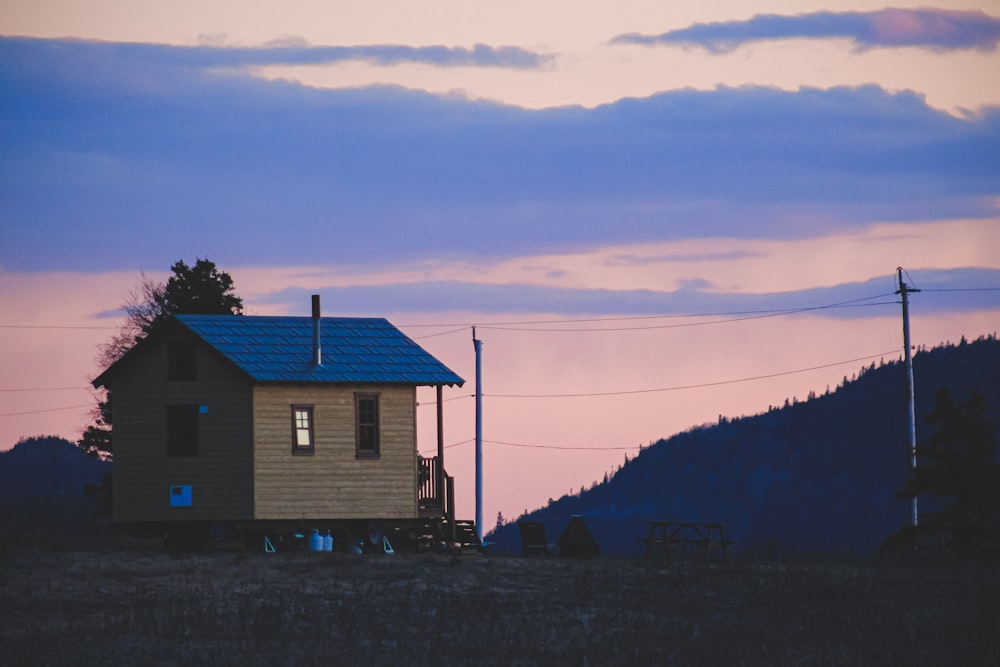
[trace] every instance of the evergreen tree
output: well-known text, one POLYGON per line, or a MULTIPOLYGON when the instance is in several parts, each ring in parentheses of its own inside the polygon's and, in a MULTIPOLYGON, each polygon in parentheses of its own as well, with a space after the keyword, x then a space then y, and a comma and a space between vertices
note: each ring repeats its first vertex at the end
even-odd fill
POLYGON ((111 429, 111 416, 110 397, 106 395, 100 400, 93 411, 94 415, 94 422, 85 429, 77 445, 89 455, 96 458, 106 457, 110 459, 112 452, 111 429))
MULTIPOLYGON (((144 276, 138 288, 131 293, 122 308, 127 314, 126 320, 119 332, 99 348, 98 362, 105 368, 111 365, 174 314, 242 314, 243 308, 242 299, 233 293, 234 285, 232 277, 228 273, 219 271, 214 263, 207 259, 196 259, 194 266, 190 267, 181 259, 170 268, 173 274, 165 283, 157 283, 144 276)), ((113 453, 111 431, 112 416, 110 396, 105 393, 94 410, 94 423, 87 427, 77 445, 92 456, 110 458, 113 453)))
POLYGON ((962 552, 987 544, 1000 538, 1000 465, 995 462, 994 429, 987 416, 987 407, 981 395, 975 392, 965 404, 957 404, 947 390, 941 389, 935 397, 935 407, 926 419, 938 427, 936 433, 924 444, 917 447, 918 466, 899 495, 907 498, 933 496, 946 501, 942 510, 923 514, 919 532, 946 538, 957 551, 962 552))
POLYGON ((165 320, 175 314, 242 314, 242 299, 233 293, 233 280, 228 273, 218 271, 214 263, 206 259, 198 259, 193 267, 188 267, 181 259, 171 267, 174 275, 169 278, 163 289, 155 292, 152 297, 154 307, 151 319, 144 321, 141 326, 146 335, 165 320))

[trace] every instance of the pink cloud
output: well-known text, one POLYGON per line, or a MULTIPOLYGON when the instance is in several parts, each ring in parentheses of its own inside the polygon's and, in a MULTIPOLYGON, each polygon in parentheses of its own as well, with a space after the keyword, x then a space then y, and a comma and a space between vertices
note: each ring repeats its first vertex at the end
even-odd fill
POLYGON ((993 50, 1000 39, 1000 21, 980 11, 913 10, 888 8, 868 15, 872 31, 871 45, 883 45, 912 46, 927 45, 937 48, 974 48, 984 50, 993 50))
POLYGON ((921 9, 886 9, 870 12, 818 12, 794 15, 758 15, 746 20, 694 24, 684 28, 657 35, 631 33, 618 36, 612 42, 648 45, 676 44, 699 46, 718 53, 728 52, 747 43, 768 40, 849 38, 861 48, 913 46, 939 50, 959 50, 963 49, 994 50, 1000 38, 1000 20, 981 11, 960 11, 925 8, 921 9))

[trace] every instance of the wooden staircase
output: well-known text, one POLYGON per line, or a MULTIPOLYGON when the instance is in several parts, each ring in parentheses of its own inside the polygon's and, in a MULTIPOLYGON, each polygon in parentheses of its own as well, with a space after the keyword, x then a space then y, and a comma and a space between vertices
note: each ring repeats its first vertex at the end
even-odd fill
POLYGON ((425 524, 426 528, 419 540, 420 544, 419 550, 437 550, 446 551, 454 556, 469 554, 481 554, 485 555, 486 551, 480 540, 476 531, 475 521, 469 520, 456 520, 450 524, 446 517, 429 521, 425 524))
POLYGON ((452 551, 458 550, 461 553, 473 553, 486 555, 485 549, 478 535, 476 528, 475 521, 471 520, 456 520, 454 523, 454 537, 452 551))

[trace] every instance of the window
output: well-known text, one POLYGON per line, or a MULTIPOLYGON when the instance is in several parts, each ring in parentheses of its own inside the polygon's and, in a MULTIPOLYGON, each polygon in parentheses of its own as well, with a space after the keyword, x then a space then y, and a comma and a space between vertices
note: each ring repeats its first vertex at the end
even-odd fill
POLYGON ((198 457, 199 443, 199 405, 172 405, 167 407, 167 456, 172 457, 198 457))
POLYGON ((195 343, 191 341, 173 341, 168 343, 167 354, 168 380, 174 381, 181 380, 197 380, 197 356, 195 343))
POLYGON ((315 447, 314 436, 313 405, 292 405, 292 450, 293 454, 313 454, 315 447))
POLYGON ((356 454, 358 458, 376 458, 380 456, 379 413, 379 394, 365 394, 359 393, 355 395, 356 401, 356 454))

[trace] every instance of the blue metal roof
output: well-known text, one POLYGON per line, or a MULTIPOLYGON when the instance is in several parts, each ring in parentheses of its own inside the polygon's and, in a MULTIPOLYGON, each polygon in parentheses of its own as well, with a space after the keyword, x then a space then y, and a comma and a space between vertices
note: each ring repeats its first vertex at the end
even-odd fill
POLYGON ((313 319, 309 317, 285 317, 218 315, 176 315, 176 319, 254 379, 261 382, 361 383, 429 385, 462 385, 465 381, 383 318, 355 318, 325 317, 320 319, 322 365, 313 364, 313 319))

